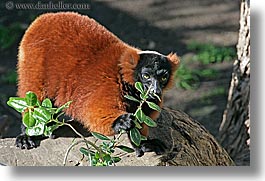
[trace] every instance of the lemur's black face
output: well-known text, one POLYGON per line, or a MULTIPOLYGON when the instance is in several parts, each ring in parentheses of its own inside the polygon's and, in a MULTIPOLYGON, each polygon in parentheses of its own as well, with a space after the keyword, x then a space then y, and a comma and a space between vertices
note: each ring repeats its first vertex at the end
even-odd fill
POLYGON ((138 64, 136 67, 135 76, 135 80, 138 81, 142 83, 145 90, 146 92, 150 87, 149 99, 156 99, 154 95, 155 94, 161 97, 162 93, 162 89, 166 86, 170 78, 171 72, 171 66, 166 56, 159 54, 155 53, 151 53, 147 52, 149 53, 141 53, 140 55, 140 59, 138 64))

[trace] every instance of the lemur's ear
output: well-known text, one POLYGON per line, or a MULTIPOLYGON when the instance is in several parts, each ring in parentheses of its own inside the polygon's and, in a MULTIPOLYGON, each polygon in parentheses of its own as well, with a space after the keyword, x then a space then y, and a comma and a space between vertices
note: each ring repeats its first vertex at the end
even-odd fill
POLYGON ((131 84, 132 86, 134 83, 134 72, 137 65, 139 61, 140 57, 138 53, 141 50, 135 49, 129 48, 131 49, 127 49, 122 55, 119 61, 120 73, 122 76, 122 80, 126 82, 131 84))
POLYGON ((168 89, 173 86, 174 82, 175 72, 179 66, 180 64, 180 60, 176 53, 171 53, 167 55, 167 57, 171 65, 171 73, 169 81, 166 87, 164 88, 165 90, 168 89))
POLYGON ((176 53, 171 53, 167 55, 167 57, 171 65, 173 73, 176 69, 177 69, 180 63, 180 60, 176 53))

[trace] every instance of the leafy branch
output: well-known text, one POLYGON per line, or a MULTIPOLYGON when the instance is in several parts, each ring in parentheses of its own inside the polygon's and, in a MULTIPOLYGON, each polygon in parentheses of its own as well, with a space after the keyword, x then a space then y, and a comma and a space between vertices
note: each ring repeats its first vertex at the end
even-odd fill
POLYGON ((65 125, 64 120, 62 122, 57 119, 62 115, 61 111, 68 107, 71 103, 73 101, 70 101, 58 108, 54 108, 53 109, 51 100, 47 98, 40 102, 37 98, 36 94, 30 91, 28 93, 27 91, 25 98, 15 97, 10 97, 7 103, 9 106, 13 108, 20 113, 24 114, 23 115, 22 121, 26 128, 26 134, 29 136, 40 136, 38 135, 50 136, 54 130, 61 126, 65 125), (53 124, 48 124, 50 123, 55 123, 53 124))
MULTIPOLYGON (((25 133, 29 136, 39 136, 41 135, 48 136, 52 135, 52 132, 57 129, 61 126, 65 125, 69 127, 82 139, 78 141, 73 141, 66 151, 64 158, 63 165, 66 165, 67 158, 72 148, 77 145, 84 142, 86 146, 79 149, 82 154, 88 157, 88 160, 91 166, 110 166, 114 165, 121 160, 121 158, 113 155, 116 148, 118 148, 128 153, 134 152, 133 149, 123 145, 121 145, 120 137, 126 132, 123 129, 115 139, 115 137, 111 139, 108 137, 99 133, 91 132, 94 138, 103 142, 99 145, 97 145, 91 141, 88 140, 81 134, 70 124, 65 122, 65 120, 59 121, 59 117, 64 114, 63 110, 69 107, 72 101, 66 103, 58 108, 54 108, 50 99, 46 98, 41 103, 37 98, 36 94, 30 91, 29 90, 24 98, 16 97, 10 97, 7 103, 9 106, 13 108, 20 113, 22 113, 22 123, 25 125, 26 129, 25 133)), ((139 129, 142 128, 141 124, 146 124, 147 126, 154 127, 158 125, 148 116, 143 113, 142 106, 146 103, 152 110, 160 111, 160 107, 154 103, 147 100, 150 92, 150 88, 145 92, 141 83, 136 81, 135 87, 140 93, 141 101, 129 95, 126 95, 125 98, 134 101, 139 102, 139 106, 133 115, 135 118, 134 123, 137 126, 129 131, 130 138, 135 145, 140 146, 141 140, 148 139, 141 135, 139 129)), ((159 100, 161 99, 158 96, 154 94, 159 100)))
MULTIPOLYGON (((133 114, 136 119, 134 120, 135 126, 136 124, 135 128, 131 129, 129 132, 130 138, 133 143, 137 146, 139 146, 141 142, 141 140, 146 140, 147 138, 142 135, 141 135, 139 130, 142 128, 141 124, 143 124, 143 123, 150 127, 156 127, 157 125, 149 116, 145 115, 142 109, 142 108, 145 102, 151 109, 152 109, 159 112, 161 111, 160 107, 156 104, 146 100, 148 99, 151 88, 151 85, 145 93, 143 86, 141 82, 136 82, 135 84, 135 88, 140 92, 140 96, 141 100, 139 100, 129 95, 125 95, 124 97, 132 101, 138 102, 139 104, 138 108, 137 109, 134 114, 133 114)), ((161 102, 160 97, 155 94, 154 95, 160 100, 161 102)))

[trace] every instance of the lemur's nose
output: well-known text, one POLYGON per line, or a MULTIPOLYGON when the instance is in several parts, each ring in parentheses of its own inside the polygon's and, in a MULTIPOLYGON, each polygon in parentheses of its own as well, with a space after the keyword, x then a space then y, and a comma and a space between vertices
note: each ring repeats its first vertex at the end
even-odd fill
POLYGON ((154 79, 152 81, 151 89, 150 87, 150 92, 151 94, 155 94, 159 96, 163 95, 162 94, 162 90, 160 86, 158 81, 154 79))

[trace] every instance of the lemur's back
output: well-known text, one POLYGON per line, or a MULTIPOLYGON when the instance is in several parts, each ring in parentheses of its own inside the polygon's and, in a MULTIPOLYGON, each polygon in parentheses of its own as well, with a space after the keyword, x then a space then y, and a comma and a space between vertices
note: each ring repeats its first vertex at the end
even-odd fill
MULTIPOLYGON (((113 91, 109 97, 111 103, 113 98, 117 99, 121 96, 117 82, 117 76, 119 72, 118 62, 124 51, 131 50, 136 52, 133 48, 124 43, 105 28, 89 17, 80 15, 76 13, 65 12, 67 13, 51 13, 45 14, 39 17, 30 25, 23 38, 19 49, 18 64, 18 96, 23 97, 27 91, 34 91, 42 101, 47 96, 55 101, 55 105, 59 106, 71 100, 75 100, 67 111, 67 113, 76 118, 82 120, 86 117, 90 117, 87 112, 92 109, 97 114, 98 105, 97 102, 100 97, 108 97, 108 92, 113 91), (85 106, 89 106, 91 108, 84 109, 85 106), (102 94, 99 98, 97 94, 102 94)), ((125 109, 119 102, 114 100, 121 109, 125 109)), ((82 122, 86 127, 90 124, 82 122)), ((98 114, 103 114, 101 109, 98 114)), ((105 101, 106 106, 110 102, 105 101)))
POLYGON ((106 63, 112 58, 108 56, 119 56, 121 53, 121 49, 116 47, 124 46, 121 41, 111 33, 92 19, 75 13, 49 13, 41 16, 34 21, 26 32, 21 43, 19 50, 19 60, 18 64, 19 84, 18 95, 23 97, 29 86, 34 89, 33 85, 36 86, 36 91, 40 96, 39 88, 37 84, 41 84, 39 86, 44 86, 44 80, 47 82, 49 90, 46 90, 40 94, 48 93, 48 96, 54 97, 58 91, 58 84, 65 79, 68 79, 75 75, 81 78, 83 71, 95 75, 93 71, 97 68, 95 67, 106 63), (116 49, 117 53, 115 55, 112 49, 116 49), (112 51, 113 53, 107 55, 108 51, 112 51))

